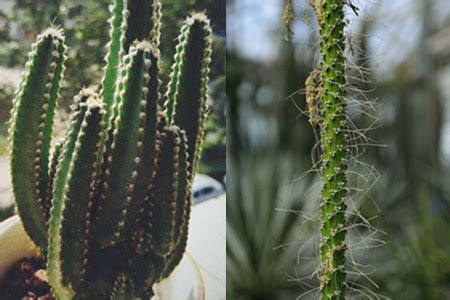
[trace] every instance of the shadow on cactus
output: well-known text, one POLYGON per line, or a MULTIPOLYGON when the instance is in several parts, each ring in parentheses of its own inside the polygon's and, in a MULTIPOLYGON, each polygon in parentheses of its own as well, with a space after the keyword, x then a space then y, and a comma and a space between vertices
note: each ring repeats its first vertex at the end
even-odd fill
POLYGON ((52 143, 53 119, 63 75, 65 55, 64 35, 61 29, 51 28, 41 34, 32 48, 13 108, 10 136, 10 149, 13 189, 18 211, 27 232, 47 260, 48 278, 57 299, 131 299, 135 297, 147 299, 153 295, 152 285, 170 275, 181 259, 186 248, 191 201, 191 184, 200 155, 204 132, 208 78, 211 53, 211 29, 205 13, 194 13, 186 19, 181 29, 169 83, 164 96, 160 96, 159 61, 159 44, 161 9, 159 1, 127 0, 116 0, 112 9, 110 41, 104 76, 99 87, 81 89, 72 106, 73 114, 68 132, 61 142, 52 143))

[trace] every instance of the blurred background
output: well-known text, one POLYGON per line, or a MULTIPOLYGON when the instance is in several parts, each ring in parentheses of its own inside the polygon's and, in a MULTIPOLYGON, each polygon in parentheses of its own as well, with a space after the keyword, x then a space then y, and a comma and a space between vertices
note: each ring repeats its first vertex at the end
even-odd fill
MULTIPOLYGON (((53 23, 64 27, 68 49, 67 67, 61 93, 62 97, 55 127, 55 135, 64 132, 70 106, 74 97, 82 87, 98 83, 102 77, 103 61, 106 51, 105 47, 109 39, 109 26, 106 22, 110 16, 109 8, 113 0, 84 1, 60 0, 0 0, 0 221, 13 213, 7 154, 7 125, 14 93, 20 81, 20 76, 32 44, 39 33, 53 23)), ((207 131, 200 171, 203 175, 196 178, 194 187, 195 201, 201 202, 225 192, 222 185, 225 173, 225 98, 225 17, 225 0, 194 0, 190 1, 162 0, 162 28, 161 43, 162 65, 162 81, 167 82, 175 50, 176 40, 182 23, 190 11, 206 10, 211 21, 214 34, 211 73, 209 106, 211 111, 207 123, 207 131)))
MULTIPOLYGON (((361 235, 348 255, 357 263, 350 276, 352 286, 361 291, 351 295, 359 299, 450 299, 450 6, 447 0, 352 0, 358 8, 358 16, 349 8, 347 14, 350 24, 346 33, 348 45, 349 79, 354 87, 349 92, 350 99, 376 105, 362 105, 358 111, 349 111, 353 122, 360 128, 370 128, 360 146, 368 149, 358 158, 366 170, 352 185, 361 189, 357 203, 361 221, 369 218, 374 229, 357 231, 349 235, 350 243, 354 235, 361 235)), ((284 19, 286 0, 227 0, 227 135, 227 292, 230 299, 315 299, 313 288, 319 285, 316 276, 311 276, 317 266, 318 229, 317 216, 320 187, 318 175, 309 171, 317 158, 316 137, 318 130, 311 127, 301 111, 305 108, 304 85, 306 77, 319 60, 317 26, 313 11, 307 0, 293 0, 292 36, 288 33, 284 19)))

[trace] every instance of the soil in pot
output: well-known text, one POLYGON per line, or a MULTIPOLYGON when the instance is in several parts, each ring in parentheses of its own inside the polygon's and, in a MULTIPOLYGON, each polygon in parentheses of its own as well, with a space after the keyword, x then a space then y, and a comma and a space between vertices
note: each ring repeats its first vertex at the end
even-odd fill
POLYGON ((48 283, 44 260, 40 258, 26 258, 17 262, 10 268, 0 289, 0 299, 5 300, 55 300, 50 290, 50 286, 48 283))

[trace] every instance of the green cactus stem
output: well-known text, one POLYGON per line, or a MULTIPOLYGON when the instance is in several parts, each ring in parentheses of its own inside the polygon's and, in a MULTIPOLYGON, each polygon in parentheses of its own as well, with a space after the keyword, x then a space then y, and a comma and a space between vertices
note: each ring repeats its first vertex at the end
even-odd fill
MULTIPOLYGON (((67 264, 62 256, 62 249, 66 250, 69 245, 74 247, 80 252, 85 245, 85 241, 76 240, 72 232, 71 240, 63 241, 61 235, 71 230, 80 231, 78 227, 67 230, 67 227, 70 226, 73 218, 78 217, 80 222, 88 222, 86 218, 81 218, 77 214, 83 211, 73 212, 76 216, 66 216, 67 212, 75 209, 72 203, 77 200, 75 199, 70 203, 67 201, 72 197, 70 193, 73 187, 73 182, 80 184, 76 180, 90 179, 89 176, 72 175, 74 171, 79 171, 80 166, 75 169, 75 162, 78 166, 84 163, 79 162, 80 150, 83 150, 80 144, 87 134, 85 131, 86 127, 95 127, 90 119, 95 119, 100 113, 98 110, 98 96, 90 90, 82 90, 77 100, 77 104, 74 108, 75 114, 72 119, 67 138, 64 144, 57 170, 54 185, 49 234, 48 261, 47 265, 49 282, 51 283, 54 293, 62 299, 70 299, 74 293, 72 289, 64 285, 69 281, 63 278, 62 269, 63 264, 67 264), (69 219, 68 224, 65 220, 65 217, 69 219), (81 178, 74 178, 76 176, 81 178)), ((75 205, 82 205, 90 202, 90 194, 75 205)), ((89 133, 90 139, 96 140, 96 137, 89 133)), ((87 216, 87 208, 84 206, 84 215, 87 216)), ((86 228, 81 232, 77 234, 86 234, 86 228)), ((86 167, 94 166, 93 163, 86 167)), ((86 188, 91 188, 89 183, 86 188)), ((92 169, 90 174, 95 173, 92 169)), ((80 279, 80 274, 76 274, 80 279)), ((69 260, 73 259, 69 256, 69 260)))
POLYGON ((118 300, 128 300, 132 298, 135 294, 135 284, 134 284, 132 279, 130 278, 125 274, 120 274, 117 278, 116 282, 114 284, 112 292, 111 299, 118 300))
POLYGON ((144 299, 150 299, 153 295, 153 290, 152 288, 155 283, 158 282, 161 277, 161 273, 164 268, 165 264, 165 258, 155 254, 151 252, 148 252, 144 254, 137 254, 131 259, 130 272, 130 276, 135 284, 135 291, 136 295, 140 295, 144 299))
POLYGON ((111 117, 114 103, 115 87, 118 74, 118 69, 121 57, 122 38, 121 40, 122 32, 123 15, 124 7, 124 0, 115 0, 114 5, 111 11, 112 15, 108 22, 109 22, 111 27, 110 34, 110 41, 107 46, 108 50, 105 58, 106 64, 102 81, 102 88, 101 93, 107 113, 104 118, 108 121, 111 117))
POLYGON ((150 40, 155 47, 159 47, 161 22, 160 20, 162 15, 161 10, 161 4, 159 0, 127 0, 127 20, 125 31, 125 38, 123 48, 126 54, 134 41, 150 40))
MULTIPOLYGON (((55 144, 51 157, 50 169, 49 174, 49 178, 48 195, 52 195, 54 186, 54 183, 56 176, 57 169, 62 151, 63 151, 64 142, 65 141, 61 140, 55 144)), ((51 200, 45 208, 45 212, 44 214, 47 225, 50 219, 51 200)))
MULTIPOLYGON (((144 199, 132 199, 136 180, 139 175, 137 170, 142 162, 145 128, 148 89, 150 79, 149 68, 151 68, 151 47, 149 43, 143 42, 130 49, 129 62, 126 67, 126 74, 123 79, 118 110, 118 116, 115 121, 115 127, 111 149, 106 161, 105 180, 101 189, 99 215, 93 233, 96 240, 103 246, 111 246, 119 239, 125 224, 129 210, 138 211, 139 205, 144 199)), ((148 183, 146 187, 150 186, 150 179, 147 177, 148 183)), ((153 127, 154 132, 156 125, 156 121, 153 127)))
POLYGON ((347 195, 347 180, 346 176, 347 164, 346 110, 345 71, 345 62, 344 51, 345 47, 344 30, 345 26, 344 13, 344 1, 336 0, 325 0, 317 4, 316 9, 320 26, 321 48, 321 69, 323 93, 322 100, 321 138, 322 154, 322 177, 323 183, 321 208, 322 214, 320 257, 321 257, 320 280, 321 299, 345 299, 346 289, 345 281, 346 243, 346 206, 345 199, 347 195))
POLYGON ((179 184, 177 199, 175 220, 176 220, 174 236, 176 241, 175 247, 171 253, 166 256, 166 262, 164 270, 161 274, 161 278, 165 278, 168 277, 179 263, 185 251, 187 244, 189 222, 191 207, 191 197, 192 199, 191 190, 191 175, 189 172, 189 162, 187 150, 187 140, 182 131, 181 138, 184 142, 180 143, 179 172, 178 184, 179 184))
POLYGON ((204 13, 195 13, 187 19, 182 27, 180 36, 178 38, 179 43, 176 48, 175 61, 171 73, 167 91, 165 96, 166 100, 165 107, 169 126, 175 124, 185 131, 187 136, 190 171, 194 175, 201 151, 201 144, 203 140, 204 130, 203 125, 206 118, 206 105, 208 90, 207 84, 209 79, 209 65, 211 61, 212 30, 210 26, 209 21, 204 13))
POLYGON ((170 254, 166 256, 164 268, 161 273, 160 278, 167 278, 173 271, 178 265, 182 258, 187 246, 188 236, 189 223, 191 208, 191 201, 192 193, 191 189, 188 193, 185 204, 183 217, 181 221, 182 221, 180 229, 180 232, 177 243, 174 250, 170 254))
POLYGON ((146 214, 143 224, 146 225, 136 230, 137 237, 135 240, 137 252, 146 252, 151 251, 163 257, 169 254, 173 251, 178 240, 178 236, 180 228, 176 229, 177 226, 181 226, 183 216, 188 178, 187 168, 187 155, 184 134, 179 128, 174 126, 164 129, 161 134, 160 156, 158 158, 158 165, 156 170, 158 174, 153 183, 148 196, 147 209, 143 209, 142 213, 146 214), (179 198, 183 198, 180 202, 179 198))
MULTIPOLYGON (((116 101, 119 97, 116 93, 116 84, 119 80, 121 61, 126 53, 127 54, 133 42, 147 40, 151 41, 155 48, 159 47, 161 22, 160 21, 162 15, 161 10, 161 4, 159 0, 115 0, 112 11, 112 15, 109 21, 111 28, 110 34, 111 40, 108 44, 108 52, 105 59, 106 63, 104 74, 102 81, 102 89, 101 93, 104 100, 106 113, 105 117, 105 132, 109 127, 110 123, 115 119, 114 110, 116 105, 116 101)), ((104 140, 108 136, 104 135, 104 140)))
POLYGON ((63 33, 52 28, 40 35, 32 50, 25 74, 13 107, 10 136, 12 176, 15 200, 27 232, 40 248, 43 256, 47 261, 48 280, 57 299, 150 299, 153 295, 153 286, 172 272, 182 259, 187 243, 194 170, 193 166, 200 155, 206 111, 207 85, 211 52, 211 30, 208 19, 201 13, 190 16, 183 27, 172 73, 172 85, 175 91, 167 87, 169 114, 161 108, 159 56, 158 51, 161 9, 159 1, 116 0, 112 10, 112 30, 106 69, 99 95, 92 89, 83 89, 75 99, 69 128, 64 138, 50 149, 53 118, 63 69, 64 54, 63 33), (127 55, 122 56, 128 46, 127 55))
POLYGON ((54 112, 58 96, 63 70, 64 54, 65 50, 64 37, 61 31, 53 27, 38 36, 36 43, 32 47, 21 84, 13 105, 12 120, 12 125, 10 129, 11 144, 11 169, 13 190, 18 210, 27 232, 36 244, 43 248, 47 246, 47 230, 45 215, 48 209, 50 200, 48 193, 49 177, 49 156, 54 112))
POLYGON ((73 154, 64 197, 65 207, 63 212, 60 232, 62 237, 61 242, 61 250, 60 255, 63 284, 72 287, 75 291, 81 285, 81 281, 86 270, 88 246, 88 241, 90 233, 91 211, 98 168, 97 160, 100 155, 100 149, 102 118, 105 113, 98 98, 90 98, 87 103, 87 110, 78 135, 73 154))

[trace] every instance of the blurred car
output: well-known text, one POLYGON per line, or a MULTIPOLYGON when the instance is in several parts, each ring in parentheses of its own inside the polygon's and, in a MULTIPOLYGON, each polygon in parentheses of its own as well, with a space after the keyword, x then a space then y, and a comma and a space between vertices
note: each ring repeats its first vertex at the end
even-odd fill
POLYGON ((194 177, 193 188, 193 204, 195 205, 210 199, 215 198, 225 193, 225 191, 221 183, 211 177, 207 175, 202 174, 198 174, 194 177))

